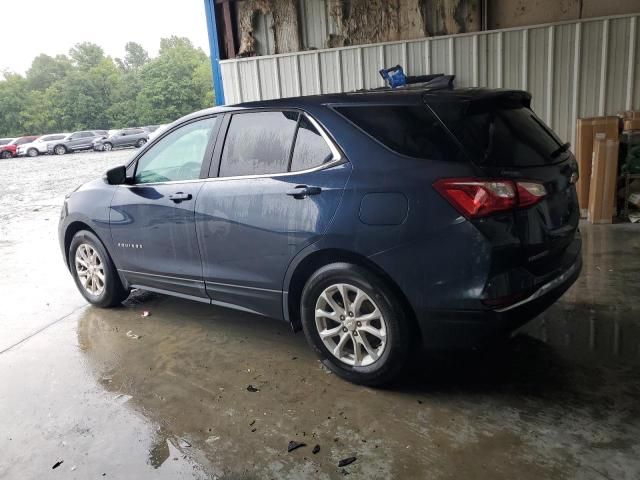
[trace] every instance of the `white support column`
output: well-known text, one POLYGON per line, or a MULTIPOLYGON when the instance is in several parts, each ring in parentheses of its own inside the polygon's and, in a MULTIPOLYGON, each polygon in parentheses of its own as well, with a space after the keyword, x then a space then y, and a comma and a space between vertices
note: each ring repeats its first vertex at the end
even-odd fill
POLYGON ((526 91, 528 88, 528 67, 529 51, 528 47, 529 41, 529 29, 524 29, 522 32, 522 85, 522 89, 526 91))
POLYGON ((426 74, 431 74, 431 40, 427 39, 425 42, 425 60, 426 74))
POLYGON ((502 89, 503 85, 503 32, 498 32, 497 43, 497 87, 502 89))
POLYGON ((297 95, 300 96, 302 95, 302 83, 301 74, 300 61, 300 57, 299 55, 295 55, 295 75, 296 87, 297 95))
MULTIPOLYGON (((384 45, 380 45, 379 50, 379 62, 380 68, 379 66, 378 70, 381 69, 386 68, 385 62, 385 58, 384 45)), ((383 81, 382 77, 378 76, 378 82, 379 86, 384 86, 385 84, 384 79, 383 81)))
POLYGON ((632 110, 634 106, 633 103, 635 76, 635 65, 637 34, 637 17, 633 16, 630 20, 629 39, 628 72, 627 73, 626 97, 625 106, 626 110, 632 110))
POLYGON ((475 34, 472 38, 472 50, 473 74, 472 72, 473 78, 473 87, 479 87, 479 50, 478 46, 479 40, 479 35, 475 34))
POLYGON ((281 82, 280 73, 280 68, 279 64, 278 57, 271 58, 274 63, 274 78, 276 94, 276 98, 281 98, 282 96, 281 82))
POLYGON ((553 25, 548 27, 548 40, 547 63, 546 96, 546 123, 553 128, 553 90, 554 68, 555 46, 554 47, 555 39, 555 28, 553 25))
POLYGON ((571 127, 571 141, 572 145, 576 146, 576 121, 579 116, 579 106, 578 104, 580 96, 580 81, 581 59, 582 26, 581 21, 575 25, 574 42, 574 61, 573 82, 572 105, 571 109, 573 120, 574 120, 571 127))
POLYGON ((363 50, 362 48, 358 48, 358 78, 360 90, 365 88, 364 81, 364 55, 363 50))
POLYGON ((344 91, 343 79, 342 75, 341 52, 341 50, 337 48, 336 53, 336 77, 338 88, 338 90, 340 93, 344 91))
POLYGON ((449 71, 448 73, 452 75, 455 73, 455 51, 454 38, 450 37, 448 41, 449 61, 449 71))
POLYGON ((607 76, 608 53, 609 37, 609 19, 603 20, 602 41, 601 57, 600 76, 600 87, 598 107, 598 115, 604 116, 606 112, 606 98, 607 76))
POLYGON ((317 79, 316 86, 317 94, 321 94, 322 92, 322 76, 320 60, 319 53, 316 52, 314 55, 315 63, 317 71, 316 81, 317 79))

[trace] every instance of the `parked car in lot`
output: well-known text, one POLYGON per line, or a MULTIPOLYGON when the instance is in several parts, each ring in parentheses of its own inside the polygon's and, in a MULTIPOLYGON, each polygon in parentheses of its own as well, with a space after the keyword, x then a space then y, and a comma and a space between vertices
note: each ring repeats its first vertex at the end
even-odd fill
POLYGON ((5 145, 9 143, 15 139, 13 138, 0 138, 0 146, 5 145))
POLYGON ((353 382, 377 386, 393 380, 405 366, 411 352, 420 342, 430 348, 476 347, 506 336, 554 303, 576 281, 582 266, 576 190, 577 166, 572 152, 530 108, 531 96, 523 91, 470 89, 428 90, 412 88, 273 100, 200 111, 176 121, 126 165, 110 169, 104 177, 81 186, 64 200, 58 237, 65 261, 86 301, 103 308, 117 305, 136 287, 281 319, 304 333, 312 349, 330 370, 353 382))
POLYGON ((21 145, 17 148, 17 156, 24 156, 35 157, 41 154, 46 154, 48 151, 48 143, 64 139, 69 133, 60 133, 58 134, 51 134, 38 137, 34 140, 32 142, 21 145))
POLYGON ((31 142, 37 138, 37 136, 23 136, 12 140, 4 145, 0 145, 0 158, 5 159, 15 157, 17 153, 17 148, 22 145, 31 142))
POLYGON ((93 141, 93 148, 97 151, 110 151, 114 148, 129 147, 142 147, 148 140, 150 133, 141 128, 125 128, 127 129, 118 130, 106 136, 98 138, 93 141))
POLYGON ((64 137, 63 139, 49 143, 47 147, 48 153, 52 154, 61 155, 69 152, 92 149, 93 147, 93 141, 108 134, 109 133, 103 130, 98 131, 90 130, 82 131, 74 132, 64 137))

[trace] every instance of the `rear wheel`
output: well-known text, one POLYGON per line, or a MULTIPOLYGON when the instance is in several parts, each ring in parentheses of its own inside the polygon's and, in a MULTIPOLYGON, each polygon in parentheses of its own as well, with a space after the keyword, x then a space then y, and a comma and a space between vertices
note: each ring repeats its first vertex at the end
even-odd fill
POLYGON ((108 253, 99 239, 92 233, 84 229, 75 234, 71 242, 68 254, 70 268, 78 289, 88 302, 99 307, 110 307, 118 305, 128 296, 128 292, 124 288, 108 253))
POLYGON ((28 148, 27 155, 30 157, 35 157, 39 155, 39 151, 35 148, 30 148, 29 150, 28 148))
POLYGON ((322 361, 331 371, 351 382, 373 386, 387 384, 397 377, 405 365, 411 351, 410 326, 401 304, 383 280, 362 267, 346 263, 334 263, 321 268, 311 276, 304 288, 301 302, 303 330, 308 341, 322 361))
POLYGON ((148 141, 144 139, 140 139, 136 142, 135 146, 138 148, 142 147, 142 146, 148 141))
POLYGON ((12 157, 12 155, 10 151, 5 150, 0 153, 0 158, 5 159, 13 158, 12 157))
POLYGON ((63 145, 57 145, 54 149, 54 153, 57 155, 62 155, 67 153, 67 150, 65 146, 63 145))
POLYGON ((113 149, 113 145, 111 143, 107 142, 103 144, 103 151, 109 152, 110 151, 113 149))

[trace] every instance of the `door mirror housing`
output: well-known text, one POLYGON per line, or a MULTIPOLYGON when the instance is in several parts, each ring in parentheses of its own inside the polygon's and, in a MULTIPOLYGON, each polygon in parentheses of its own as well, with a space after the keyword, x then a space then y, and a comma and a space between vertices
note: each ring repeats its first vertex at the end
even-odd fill
POLYGON ((126 165, 121 165, 110 169, 105 173, 105 179, 109 185, 119 185, 127 183, 126 169, 126 165))

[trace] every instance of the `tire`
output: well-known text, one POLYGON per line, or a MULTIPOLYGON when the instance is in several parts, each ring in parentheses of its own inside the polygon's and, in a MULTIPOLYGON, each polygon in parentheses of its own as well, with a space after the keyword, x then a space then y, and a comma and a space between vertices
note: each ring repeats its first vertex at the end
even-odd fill
POLYGON ((68 261, 72 275, 79 291, 89 303, 98 307, 107 308, 119 305, 128 296, 128 292, 123 286, 111 259, 101 241, 92 233, 84 229, 75 234, 70 244, 68 255, 68 261), (93 272, 99 272, 94 275, 83 264, 91 266, 90 258, 96 258, 90 253, 94 251, 99 261, 93 262, 93 272), (102 273, 103 280, 101 283, 98 273, 102 273), (88 279, 89 275, 92 279, 88 279))
POLYGON ((36 157, 39 155, 39 151, 35 148, 30 148, 27 152, 27 156, 32 157, 36 157))
POLYGON ((106 152, 108 152, 112 150, 113 149, 113 145, 111 143, 107 142, 103 144, 103 146, 102 150, 106 152))
POLYGON ((58 145, 54 147, 53 152, 57 155, 63 155, 67 153, 67 150, 65 146, 63 145, 58 145))
POLYGON ((13 156, 10 151, 5 151, 7 150, 0 152, 0 158, 3 159, 8 159, 13 157, 13 156))
POLYGON ((147 140, 145 139, 140 139, 136 142, 135 146, 136 148, 140 148, 146 144, 147 140))
POLYGON ((309 278, 302 292, 301 307, 302 325, 306 339, 324 365, 337 375, 353 383, 371 386, 381 386, 392 382, 403 369, 411 353, 411 327, 402 305, 384 281, 363 267, 347 263, 333 263, 320 268, 309 278), (341 359, 331 352, 339 343, 343 343, 341 359), (349 299, 350 306, 343 311, 343 291, 349 299), (318 309, 330 314, 335 320, 321 315, 316 319, 316 313, 318 309), (336 335, 328 335, 324 341, 319 331, 336 331, 336 335), (364 299, 359 308, 353 309, 360 293, 364 299), (339 309, 333 309, 324 299, 330 297, 339 309), (380 319, 375 319, 377 312, 381 314, 380 319), (356 355, 356 341, 360 359, 356 355), (376 336, 369 333, 376 330, 376 336), (346 315, 340 316, 340 311, 346 315))

